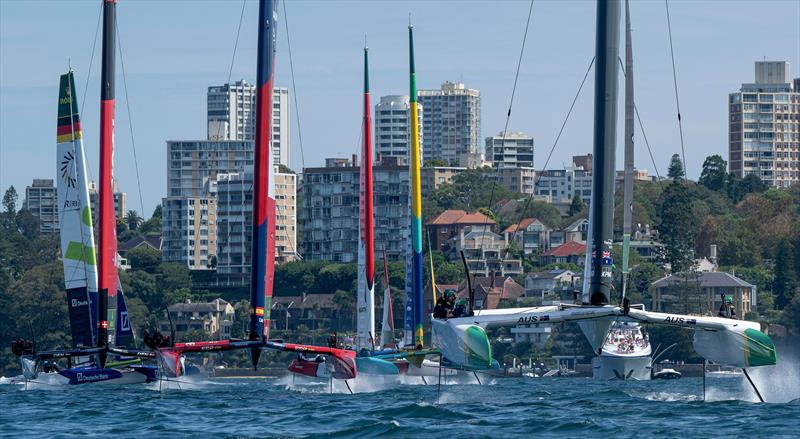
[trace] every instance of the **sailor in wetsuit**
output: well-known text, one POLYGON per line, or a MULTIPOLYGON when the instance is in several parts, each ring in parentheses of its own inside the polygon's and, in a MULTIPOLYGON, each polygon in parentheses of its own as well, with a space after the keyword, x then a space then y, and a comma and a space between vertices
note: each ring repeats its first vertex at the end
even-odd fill
POLYGON ((736 319, 736 314, 735 307, 731 299, 726 297, 725 294, 721 294, 722 304, 718 313, 718 317, 736 319))
POLYGON ((439 296, 437 300, 433 310, 433 318, 438 319, 447 319, 447 311, 446 302, 444 296, 439 296))
POLYGON ((461 317, 465 316, 466 312, 466 300, 462 298, 455 303, 454 309, 453 307, 452 317, 455 318, 461 317))
POLYGON ((445 306, 448 312, 448 315, 451 316, 455 307, 456 299, 456 295, 455 291, 451 289, 447 289, 445 292, 445 306))

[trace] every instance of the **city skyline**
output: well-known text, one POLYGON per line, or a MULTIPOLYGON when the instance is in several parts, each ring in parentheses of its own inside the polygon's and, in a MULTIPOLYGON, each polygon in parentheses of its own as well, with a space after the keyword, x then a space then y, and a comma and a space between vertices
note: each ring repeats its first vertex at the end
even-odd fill
MULTIPOLYGON (((481 138, 503 129, 529 2, 496 2, 488 9, 480 2, 466 2, 462 8, 452 8, 452 2, 339 2, 291 2, 287 4, 304 150, 300 152, 296 116, 292 114, 292 169, 320 166, 325 157, 348 157, 359 149, 361 83, 360 58, 365 32, 370 46, 372 91, 376 103, 380 96, 406 93, 407 43, 405 30, 410 12, 416 28, 418 88, 436 89, 445 81, 458 81, 481 92, 481 138)), ((120 31, 139 163, 142 203, 133 162, 122 72, 118 62, 116 137, 118 147, 115 173, 132 209, 147 217, 166 192, 165 140, 206 138, 206 87, 227 82, 241 6, 238 2, 204 2, 190 9, 180 2, 161 2, 159 14, 152 14, 152 4, 122 1, 119 7, 120 31), (145 22, 148 32, 134 31, 145 22)), ((56 79, 71 64, 75 71, 79 97, 83 96, 99 2, 1 2, 0 13, 0 185, 4 189, 13 184, 20 194, 33 178, 55 177, 54 143, 56 79), (57 32, 65 20, 73 24, 70 50, 65 49, 57 32), (40 14, 43 6, 53 14, 40 14), (35 28, 24 23, 39 22, 35 28)), ((789 60, 793 77, 800 76, 800 4, 791 2, 730 3, 721 9, 716 2, 672 3, 670 7, 689 177, 698 178, 704 157, 716 153, 727 160, 727 95, 752 77, 754 60, 789 60), (743 32, 755 17, 769 17, 769 32, 743 32)), ((587 2, 535 3, 509 130, 526 132, 536 138, 535 167, 540 170, 594 51, 594 5, 587 2)), ((670 154, 680 152, 664 3, 632 2, 637 102, 660 173, 665 174, 670 154)), ((591 151, 591 101, 592 79, 590 75, 553 158, 546 168, 561 168, 574 155, 591 151)), ((96 178, 99 60, 97 49, 82 113, 90 178, 96 178)), ((248 2, 230 81, 254 81, 255 2, 248 2)), ((282 5, 279 16, 276 86, 292 88, 282 5)), ((641 137, 637 135, 637 166, 655 175, 641 137)))

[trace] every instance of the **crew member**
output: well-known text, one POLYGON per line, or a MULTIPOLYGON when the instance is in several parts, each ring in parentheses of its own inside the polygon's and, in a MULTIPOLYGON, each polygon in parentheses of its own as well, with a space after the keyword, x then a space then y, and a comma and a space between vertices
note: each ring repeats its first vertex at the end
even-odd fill
POLYGON ((445 292, 445 307, 449 315, 452 315, 455 305, 456 300, 456 296, 455 291, 451 289, 447 289, 445 292))
POLYGON ((433 312, 433 317, 436 319, 447 319, 447 312, 446 301, 443 296, 439 296, 434 307, 433 312))
POLYGON ((452 317, 455 318, 465 316, 466 312, 466 301, 463 297, 456 302, 452 313, 452 317))
POLYGON ((721 294, 721 298, 722 304, 718 313, 718 317, 727 318, 736 319, 736 314, 735 307, 730 299, 725 296, 725 294, 721 294))
POLYGON ((328 337, 327 343, 328 341, 328 346, 331 348, 337 348, 337 334, 338 333, 334 332, 328 337))

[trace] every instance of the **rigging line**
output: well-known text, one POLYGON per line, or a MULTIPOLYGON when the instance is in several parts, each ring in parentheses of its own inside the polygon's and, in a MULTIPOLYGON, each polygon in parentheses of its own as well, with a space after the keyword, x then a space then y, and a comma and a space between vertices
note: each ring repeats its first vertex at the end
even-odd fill
MULTIPOLYGON (((639 124, 643 139, 648 150, 659 184, 660 184, 661 180, 660 174, 651 148, 648 141, 638 110, 638 107, 634 100, 634 111, 639 124)), ((618 59, 623 75, 626 75, 625 69, 621 57, 618 56, 618 59)))
POLYGON ((686 165, 684 141, 681 116, 678 93, 675 60, 674 56, 673 43, 669 10, 668 0, 665 0, 665 4, 669 38, 672 67, 673 79, 675 95, 677 114, 679 129, 684 176, 684 180, 686 180, 688 171, 686 165))
MULTIPOLYGON (((593 56, 576 94, 574 97, 570 107, 562 124, 552 147, 551 148, 546 161, 542 169, 542 170, 546 169, 551 159, 555 149, 561 137, 583 87, 595 61, 593 56)), ((534 183, 534 192, 531 193, 521 213, 520 218, 518 223, 524 219, 527 210, 535 194, 535 187, 537 187, 542 176, 541 172, 534 183)))
POLYGON ((285 0, 283 0, 283 8, 284 22, 286 30, 286 35, 292 84, 292 90, 298 134, 298 138, 300 146, 301 158, 301 168, 305 170, 304 152, 300 119, 300 115, 297 95, 295 78, 291 46, 286 4, 285 0))
MULTIPOLYGON (((84 114, 84 107, 86 102, 86 98, 88 90, 96 47, 103 11, 103 5, 101 4, 99 10, 98 18, 92 48, 89 67, 87 74, 84 90, 83 97, 81 104, 80 114, 84 114)), ((87 164, 86 166, 89 174, 90 179, 92 179, 91 165, 87 164)))
MULTIPOLYGON (((246 0, 242 0, 242 7, 234 46, 227 79, 226 84, 230 84, 233 69, 240 35, 240 31, 241 31, 244 13, 245 12, 246 0)), ((220 132, 222 128, 222 124, 219 124, 217 131, 217 136, 218 140, 220 136, 220 132)), ((228 100, 230 95, 228 93, 228 100)))
MULTIPOLYGON (((516 69, 512 90, 502 136, 502 145, 504 146, 511 114, 520 70, 531 19, 534 0, 531 0, 524 33, 516 69)), ((489 202, 487 209, 490 213, 493 205, 498 176, 496 174, 492 181, 492 187, 489 202)), ((485 231, 489 219, 489 215, 485 215, 486 219, 484 221, 483 228, 485 231)), ((485 245, 485 240, 482 240, 481 248, 485 245)))
MULTIPOLYGON (((122 45, 119 30, 119 25, 115 26, 116 30, 118 52, 120 57, 120 62, 122 73, 125 97, 126 109, 133 153, 136 176, 140 202, 141 215, 147 215, 144 211, 140 174, 139 170, 137 153, 135 145, 134 133, 128 91, 124 62, 122 45)), ((115 18, 115 22, 117 22, 116 9, 114 10, 115 18)), ((127 212, 121 212, 123 218, 127 212)))

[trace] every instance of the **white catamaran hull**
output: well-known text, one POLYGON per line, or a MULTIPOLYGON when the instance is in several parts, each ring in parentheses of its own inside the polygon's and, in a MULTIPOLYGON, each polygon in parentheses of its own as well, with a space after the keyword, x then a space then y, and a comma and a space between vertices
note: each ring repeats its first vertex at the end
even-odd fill
POLYGON ((652 368, 650 356, 616 356, 602 355, 592 359, 594 379, 609 380, 637 380, 642 381, 651 379, 651 370, 652 368))

